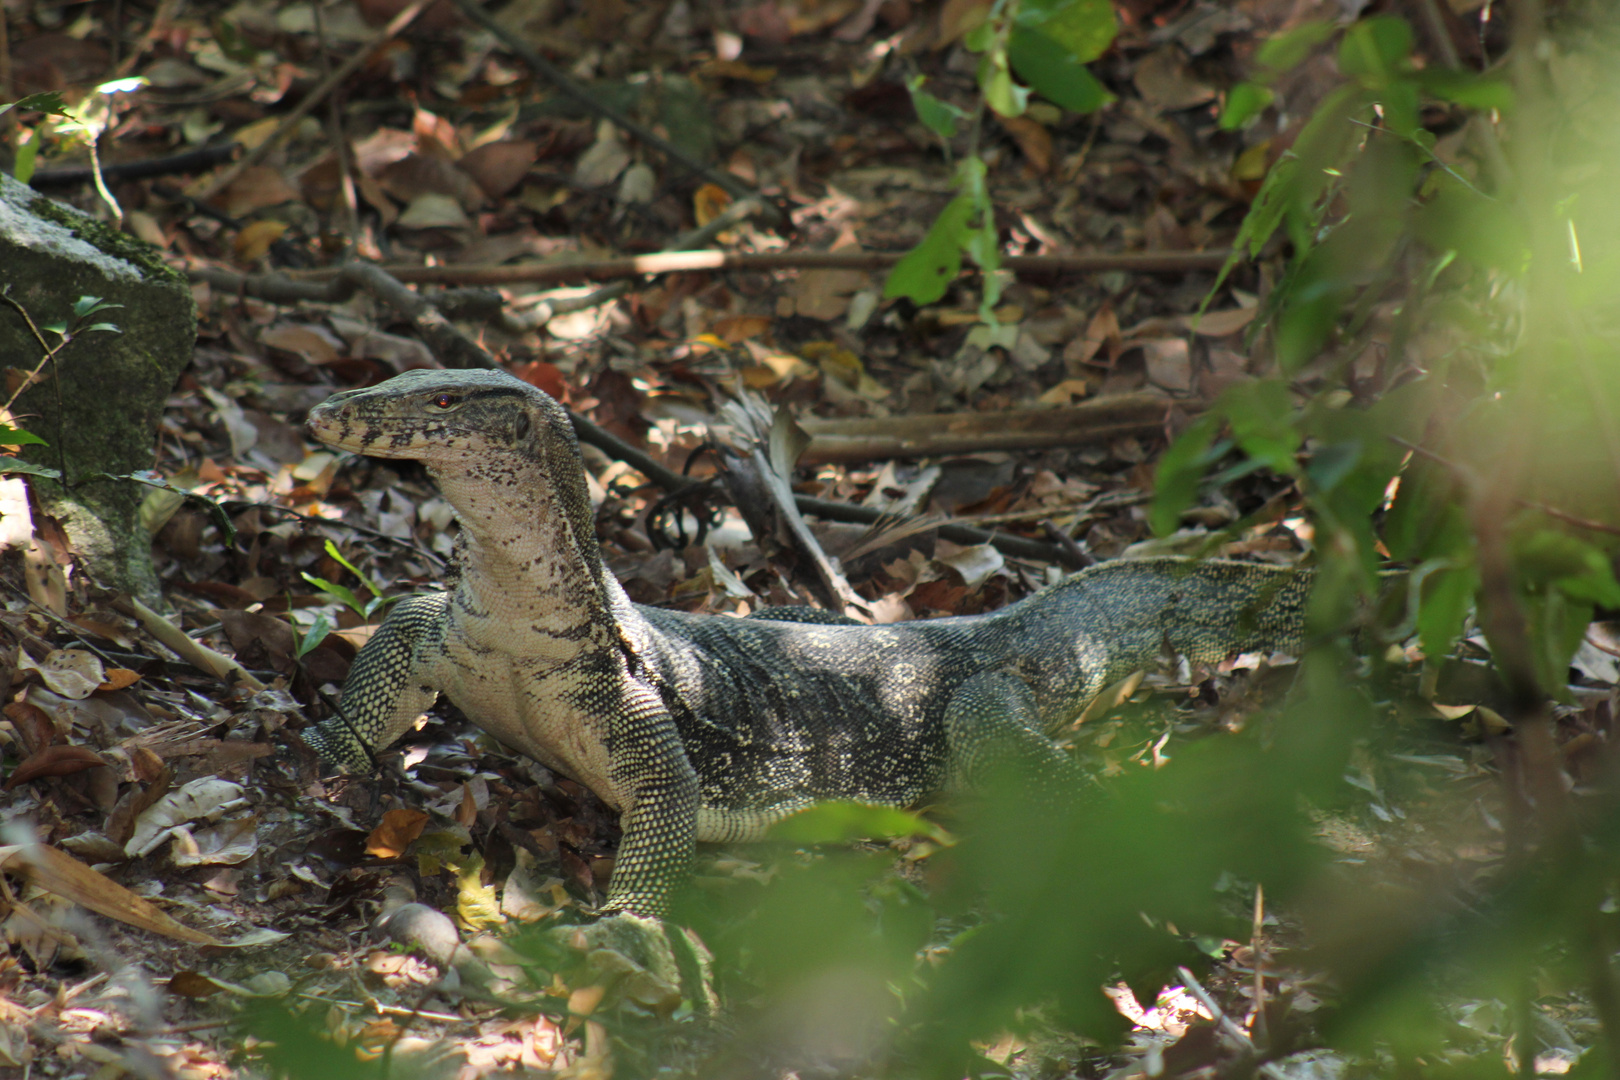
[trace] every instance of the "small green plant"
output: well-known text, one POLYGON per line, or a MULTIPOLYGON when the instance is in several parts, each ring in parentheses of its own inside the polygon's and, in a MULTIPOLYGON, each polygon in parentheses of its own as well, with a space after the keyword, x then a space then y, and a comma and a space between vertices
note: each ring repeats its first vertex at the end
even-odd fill
POLYGON ((949 145, 965 121, 971 122, 971 148, 958 167, 958 195, 943 210, 923 240, 892 269, 885 285, 886 298, 905 297, 922 306, 938 302, 959 273, 964 252, 980 267, 984 281, 979 309, 980 319, 993 327, 1002 287, 999 237, 987 184, 987 167, 978 150, 980 124, 986 107, 1003 118, 1023 117, 1032 91, 1073 112, 1091 112, 1115 99, 1085 66, 1109 48, 1118 28, 1110 0, 995 0, 963 40, 966 47, 981 57, 977 72, 981 105, 970 113, 927 92, 922 76, 914 76, 907 84, 920 121, 949 145))
POLYGON ((384 597, 381 587, 363 574, 341 554, 334 542, 327 540, 325 544, 325 553, 356 576, 371 594, 370 598, 362 602, 354 591, 346 587, 304 572, 300 576, 320 590, 343 604, 363 619, 369 621, 374 613, 397 598, 384 597))
MULTIPOLYGON (((300 575, 321 591, 341 603, 368 623, 376 612, 400 597, 384 597, 381 586, 360 572, 339 550, 331 540, 325 542, 325 553, 358 578, 371 595, 364 602, 352 589, 305 572, 300 575)), ((299 637, 296 646, 296 656, 301 658, 318 646, 335 627, 323 611, 317 615, 309 631, 299 637)))

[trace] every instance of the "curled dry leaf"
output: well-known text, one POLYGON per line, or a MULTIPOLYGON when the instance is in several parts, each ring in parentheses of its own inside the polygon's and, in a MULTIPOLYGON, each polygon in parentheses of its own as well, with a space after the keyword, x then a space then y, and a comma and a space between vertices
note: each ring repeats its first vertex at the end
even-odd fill
POLYGON ((31 671, 37 673, 45 686, 58 695, 75 700, 87 698, 107 680, 100 659, 85 650, 61 649, 51 651, 42 663, 37 663, 24 651, 19 652, 17 664, 18 671, 31 671))
POLYGON ((951 553, 938 555, 934 561, 949 567, 959 575, 968 591, 975 591, 991 577, 1004 569, 1005 561, 1002 555, 993 545, 987 543, 958 549, 951 553))
POLYGON ((238 865, 257 853, 257 820, 251 816, 224 821, 216 826, 194 832, 186 825, 177 826, 172 830, 170 859, 176 866, 187 867, 202 865, 238 865))
POLYGON ((192 781, 169 793, 148 808, 137 819, 134 834, 125 846, 126 853, 133 857, 144 857, 167 840, 176 827, 198 820, 216 821, 226 813, 245 807, 248 802, 240 785, 213 777, 207 777, 192 781))

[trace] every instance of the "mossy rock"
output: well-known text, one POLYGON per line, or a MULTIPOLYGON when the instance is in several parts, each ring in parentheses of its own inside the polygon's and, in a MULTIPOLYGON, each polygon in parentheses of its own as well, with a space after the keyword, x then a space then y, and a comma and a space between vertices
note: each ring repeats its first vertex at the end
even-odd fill
MULTIPOLYGON (((88 295, 122 307, 98 313, 91 321, 115 324, 120 332, 94 331, 79 334, 60 351, 42 381, 26 390, 12 409, 17 425, 46 440, 48 446, 26 446, 21 457, 30 465, 62 472, 60 481, 35 474, 29 479, 42 510, 60 519, 77 551, 98 582, 151 602, 160 600, 148 535, 137 517, 145 488, 124 476, 153 467, 158 426, 167 396, 192 356, 196 334, 195 308, 187 281, 163 262, 158 250, 0 174, 0 286, 42 331, 46 347, 61 340, 44 326, 74 324, 74 304, 88 295)), ((13 305, 0 305, 0 358, 12 372, 32 372, 45 354, 40 342, 13 305)))

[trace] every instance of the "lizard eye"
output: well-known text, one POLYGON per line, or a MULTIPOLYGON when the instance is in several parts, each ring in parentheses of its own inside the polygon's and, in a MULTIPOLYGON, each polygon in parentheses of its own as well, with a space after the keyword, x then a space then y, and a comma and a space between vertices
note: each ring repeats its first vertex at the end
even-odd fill
POLYGON ((457 399, 454 395, 447 393, 440 393, 433 398, 433 405, 438 408, 443 409, 449 409, 456 403, 457 399))

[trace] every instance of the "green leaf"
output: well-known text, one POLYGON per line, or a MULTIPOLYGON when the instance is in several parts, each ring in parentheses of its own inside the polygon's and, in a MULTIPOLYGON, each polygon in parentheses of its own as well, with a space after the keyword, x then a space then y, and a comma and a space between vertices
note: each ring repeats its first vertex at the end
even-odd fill
POLYGON ((210 20, 210 29, 214 41, 227 57, 241 64, 250 65, 256 60, 259 54, 243 36, 236 24, 217 16, 210 20))
POLYGON ((70 116, 63 93, 58 91, 48 91, 25 96, 17 101, 6 104, 0 104, 0 115, 11 109, 22 109, 64 116, 70 116))
POLYGON ((26 184, 30 181, 35 168, 40 139, 37 135, 17 148, 13 169, 13 176, 20 182, 26 184))
POLYGON ((102 298, 93 296, 81 296, 73 305, 74 315, 81 320, 105 310, 120 309, 124 307, 122 304, 104 301, 102 298))
POLYGON ((1274 93, 1268 88, 1259 84, 1245 81, 1237 84, 1228 91, 1226 102, 1219 120, 1220 127, 1225 130, 1237 130, 1252 120, 1274 100, 1274 93))
POLYGON ((324 549, 327 555, 331 557, 360 580, 375 597, 382 597, 382 590, 343 556, 333 541, 329 540, 326 541, 324 549))
POLYGON ((1015 72, 1038 93, 1062 107, 1078 113, 1092 112, 1115 100, 1115 96, 1107 90, 1072 52, 1045 33, 1019 26, 1011 33, 1008 48, 1008 58, 1015 72))
POLYGON ((1519 207, 1491 199, 1445 173, 1436 173, 1431 179, 1432 196, 1412 215, 1413 232, 1437 254, 1452 251, 1478 268, 1514 274, 1521 271, 1529 260, 1529 236, 1519 207))
POLYGON ((80 333, 84 333, 94 331, 99 331, 115 333, 122 333, 121 328, 116 324, 104 322, 100 322, 81 328, 80 333))
POLYGON ((1310 21, 1276 35, 1266 41, 1256 53, 1256 63, 1277 73, 1286 72, 1299 64, 1318 46, 1330 38, 1336 31, 1334 24, 1327 21, 1310 21))
POLYGON ((1473 72, 1448 69, 1429 69, 1416 73, 1416 81, 1428 94, 1473 109, 1507 111, 1513 107, 1516 99, 1512 88, 1507 82, 1495 77, 1473 72))
POLYGON ((342 603, 359 615, 365 618, 365 612, 362 605, 354 592, 346 587, 328 581, 303 571, 300 576, 323 592, 342 603))
POLYGON ((957 134, 959 123, 967 118, 967 113, 956 106, 942 100, 922 89, 927 80, 923 75, 916 75, 907 80, 907 88, 919 119, 927 127, 942 139, 949 140, 957 134))
POLYGON ((319 645, 332 631, 333 627, 325 612, 317 614, 311 629, 298 642, 296 648, 296 656, 301 659, 319 645))
POLYGON ((1529 584, 1541 586, 1550 585, 1572 599, 1600 603, 1607 607, 1620 607, 1620 582, 1616 581, 1609 559, 1599 547, 1551 529, 1541 528, 1520 537, 1515 545, 1515 564, 1529 584))
MULTIPOLYGON (((1417 617, 1417 629, 1425 657, 1436 658, 1446 655, 1461 637, 1465 617, 1470 609, 1478 582, 1477 570, 1467 567, 1438 569, 1426 575, 1423 582, 1422 595, 1417 617)), ((1419 567, 1413 574, 1423 573, 1424 567, 1419 567)))
POLYGON ((20 474, 38 476, 58 481, 62 480, 60 470, 36 465, 16 459, 0 458, 0 474, 20 474))
POLYGON ((1027 105, 1029 89, 1014 82, 1009 71, 1007 53, 994 49, 982 59, 979 66, 979 82, 986 105, 999 115, 1010 118, 1022 115, 1027 105))
POLYGON ((1018 9, 1013 37, 1017 37, 1020 30, 1035 32, 1056 44, 1073 60, 1081 64, 1095 59, 1108 50, 1118 32, 1118 23, 1110 0, 1024 0, 1018 9))
POLYGON ((1316 493, 1323 494, 1333 491, 1344 478, 1355 468, 1362 458, 1363 444, 1358 441, 1340 441, 1317 447, 1305 472, 1316 493))
POLYGON ((1281 380, 1267 379, 1234 385, 1221 395, 1215 411, 1228 419, 1234 440, 1247 456, 1279 475, 1294 475, 1299 471, 1295 456, 1302 438, 1293 421, 1294 412, 1287 384, 1281 380))
POLYGON ((1241 223, 1234 247, 1237 251, 1247 248, 1250 258, 1257 257, 1264 246, 1281 224, 1290 206, 1291 185, 1299 170, 1299 160, 1286 152, 1268 171, 1245 219, 1241 223))
POLYGON ((835 843, 866 839, 882 839, 921 836, 947 844, 953 842, 947 832, 939 826, 907 811, 891 807, 875 806, 852 802, 832 801, 817 804, 771 825, 768 836, 772 839, 803 844, 835 843))
POLYGON ((47 441, 35 434, 8 424, 0 423, 0 446, 18 446, 31 444, 44 445, 49 445, 47 441))
POLYGON ((1155 496, 1149 512, 1149 524, 1156 536, 1166 536, 1174 532, 1180 522, 1180 514, 1193 502, 1204 474, 1225 449, 1215 449, 1214 444, 1219 425, 1219 417, 1207 413, 1191 425, 1161 454, 1155 476, 1155 496))
POLYGON ((968 239, 968 224, 974 210, 973 200, 967 196, 959 196, 947 205, 922 241, 894 266, 885 283, 885 298, 907 297, 920 306, 939 301, 961 269, 962 250, 968 239))
POLYGON ((1354 24, 1346 33, 1340 44, 1338 62, 1341 72, 1372 87, 1386 86, 1405 72, 1410 65, 1410 58, 1414 43, 1413 31, 1407 21, 1397 16, 1376 16, 1354 24))

